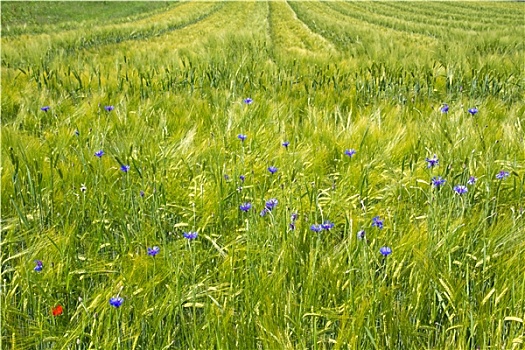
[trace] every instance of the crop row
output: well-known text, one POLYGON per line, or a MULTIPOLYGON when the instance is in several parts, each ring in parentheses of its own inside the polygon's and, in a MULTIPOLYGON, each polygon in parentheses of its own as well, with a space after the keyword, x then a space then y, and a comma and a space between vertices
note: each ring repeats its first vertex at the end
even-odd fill
POLYGON ((3 66, 10 67, 22 67, 26 64, 34 64, 41 63, 45 66, 55 59, 62 60, 64 56, 73 56, 79 50, 111 44, 116 44, 128 41, 146 40, 190 25, 202 20, 222 7, 222 3, 188 3, 145 19, 136 21, 131 25, 127 23, 97 27, 86 31, 84 28, 51 34, 44 34, 34 35, 24 39, 24 44, 21 48, 18 38, 7 38, 2 41, 2 56, 3 66))
POLYGON ((3 38, 24 35, 36 35, 46 33, 55 33, 74 30, 78 32, 92 30, 103 26, 121 24, 125 22, 135 22, 147 18, 155 19, 158 14, 174 8, 184 3, 181 2, 157 3, 130 3, 122 4, 95 2, 86 4, 82 3, 73 10, 68 4, 60 3, 43 4, 39 3, 17 3, 9 2, 2 5, 2 34, 3 38))

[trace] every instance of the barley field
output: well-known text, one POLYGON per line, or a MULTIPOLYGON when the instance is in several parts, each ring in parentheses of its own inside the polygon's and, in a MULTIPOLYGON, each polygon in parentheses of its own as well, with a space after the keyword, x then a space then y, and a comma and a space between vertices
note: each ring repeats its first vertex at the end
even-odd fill
POLYGON ((1 2, 1 349, 525 349, 525 2, 396 2, 320 1, 144 2, 1 2))

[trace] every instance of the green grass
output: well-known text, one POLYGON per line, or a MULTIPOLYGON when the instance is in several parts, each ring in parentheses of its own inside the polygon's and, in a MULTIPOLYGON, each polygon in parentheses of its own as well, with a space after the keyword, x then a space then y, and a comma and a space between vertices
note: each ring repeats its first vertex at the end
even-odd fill
POLYGON ((525 341, 525 267, 524 263, 525 143, 523 4, 511 2, 257 2, 104 3, 2 3, 1 256, 1 349, 168 349, 520 349, 525 341), (329 219, 336 226, 316 234, 309 226, 329 219), (478 179, 463 196, 454 193, 453 186, 466 185, 471 175, 478 179), (277 198, 278 205, 264 216, 259 215, 269 198, 277 198), (110 306, 109 298, 119 295, 125 299, 120 309, 110 306), (431 185, 435 175, 447 179, 440 189, 431 185), (438 167, 427 168, 426 157, 439 157, 438 167), (375 215, 385 222, 382 230, 371 225, 375 215), (62 304, 65 313, 54 318, 51 309, 62 304), (160 246, 160 254, 148 257, 147 247, 160 246), (393 249, 386 259, 378 252, 383 245, 393 249), (198 231, 196 240, 184 239, 183 232, 198 231), (253 206, 246 214, 238 208, 247 201, 253 206), (34 272, 35 260, 43 261, 42 272, 34 272), (495 178, 502 169, 510 173, 504 180, 495 178), (351 147, 358 152, 351 158, 343 153, 351 147), (451 107, 446 115, 439 110, 445 102, 451 107), (298 214, 293 231, 290 227, 292 213, 298 214), (480 109, 474 117, 467 111, 471 106, 480 109), (365 230, 365 240, 356 238, 359 230, 365 230), (236 135, 247 134, 243 143, 236 135))
POLYGON ((76 29, 80 26, 93 26, 130 21, 130 19, 137 19, 145 16, 149 16, 156 12, 178 5, 178 2, 152 1, 143 2, 131 1, 41 1, 37 2, 17 1, 4 1, 1 6, 2 10, 1 18, 2 22, 2 36, 7 36, 50 32, 54 30, 76 29))

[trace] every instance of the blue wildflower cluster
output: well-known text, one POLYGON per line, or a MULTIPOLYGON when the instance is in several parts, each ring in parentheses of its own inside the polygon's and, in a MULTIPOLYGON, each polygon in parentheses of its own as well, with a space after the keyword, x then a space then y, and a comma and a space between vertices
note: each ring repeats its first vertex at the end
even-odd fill
MULTIPOLYGON (((447 103, 443 103, 440 109, 441 113, 446 114, 449 112, 449 106, 447 103)), ((473 116, 477 114, 478 112, 478 108, 476 107, 470 107, 472 108, 468 108, 467 111, 469 114, 473 116)))
POLYGON ((278 202, 278 200, 274 198, 273 198, 266 201, 265 206, 262 210, 260 214, 260 216, 264 216, 270 212, 277 206, 278 202))
POLYGON ((324 223, 318 224, 313 224, 310 226, 310 230, 314 232, 328 231, 335 227, 335 224, 328 220, 326 220, 322 222, 324 223))
MULTIPOLYGON (((466 185, 458 184, 453 187, 453 191, 458 195, 463 195, 469 192, 467 185, 471 186, 475 185, 479 178, 471 175, 466 182, 466 185)), ((431 178, 431 183, 432 187, 438 189, 445 185, 446 181, 442 176, 435 176, 431 178)), ((439 161, 435 154, 434 157, 425 159, 427 163, 427 168, 432 168, 438 165, 439 161)), ((510 173, 504 170, 500 170, 495 176, 496 180, 503 180, 509 177, 510 173)))
MULTIPOLYGON (((256 215, 252 215, 251 211, 254 207, 245 191, 237 195, 241 198, 234 202, 233 207, 243 212, 240 214, 244 221, 257 220, 261 223, 265 223, 263 219, 258 219, 256 215)), ((467 180, 452 187, 453 193, 464 198, 470 198, 469 191, 474 192, 476 187, 469 187, 475 185, 479 179, 474 176, 469 176, 467 180)), ((378 233, 383 235, 389 230, 380 231, 385 228, 383 219, 378 214, 371 219, 370 227, 368 221, 363 224, 369 232, 368 235, 374 235, 378 233)), ((264 205, 259 213, 262 218, 268 215, 272 218, 279 213, 278 207, 280 201, 276 198, 271 198, 264 201, 264 205)), ((320 223, 314 223, 309 226, 310 230, 316 233, 333 230, 336 226, 331 220, 324 220, 320 223)), ((431 170, 427 172, 432 174, 441 168, 439 157, 435 153, 433 156, 425 158, 426 168, 431 170)), ((441 176, 437 175, 431 177, 430 183, 433 189, 441 189, 438 193, 443 193, 447 190, 442 189, 447 182, 447 180, 441 176)), ((274 165, 269 165, 266 169, 271 175, 264 176, 264 181, 273 183, 286 176, 287 174, 271 177, 280 170, 274 165)), ((291 213, 288 227, 290 232, 296 230, 299 213, 289 211, 281 204, 279 207, 284 212, 291 213)), ((192 243, 188 242, 196 240, 199 235, 197 231, 188 231, 181 234, 191 247, 192 243)), ((109 305, 117 308, 121 307, 124 301, 122 297, 118 295, 109 299, 109 305)), ((225 174, 223 176, 226 182, 236 182, 244 185, 246 179, 246 175, 239 175, 237 182, 233 174, 231 181, 229 175, 225 174)), ((147 256, 154 258, 161 252, 161 248, 158 246, 147 247, 147 256)), ((379 248, 379 254, 385 258, 393 253, 391 246, 385 245, 379 248)), ((354 158, 358 152, 353 148, 348 148, 343 151, 342 157, 354 158)), ((100 159, 106 155, 104 149, 90 150, 90 155, 100 159)), ((506 180, 511 174, 505 170, 501 170, 494 176, 498 180, 506 180)), ((236 137, 240 141, 244 152, 248 135, 240 133, 236 137)), ((44 268, 44 263, 40 260, 35 260, 34 272, 42 272, 44 268)), ((360 229, 357 233, 357 239, 367 242, 367 235, 364 229, 360 229)), ((446 118, 449 111, 449 106, 445 103, 439 108, 442 114, 442 118, 446 118)), ((121 163, 119 159, 120 171, 127 174, 130 170, 130 165, 121 163)), ((473 116, 478 113, 478 109, 474 107, 468 109, 468 113, 473 116)), ((254 101, 250 98, 245 98, 242 102, 246 105, 251 105, 254 101)), ((114 111, 114 106, 108 105, 103 108, 108 113, 114 111)), ((282 141, 281 146, 288 150, 290 141, 282 141)), ((52 108, 48 106, 40 107, 42 112, 46 113, 52 108)), ((256 177, 250 177, 249 186, 256 182, 256 177)), ((80 190, 84 193, 87 189, 83 183, 80 190)), ((146 258, 154 264, 159 262, 157 260, 146 258)), ((145 192, 140 190, 140 197, 145 197, 145 192)), ((294 152, 283 151, 288 156, 294 152)), ((102 164, 108 159, 104 158, 104 161, 96 160, 102 164)), ((250 173, 244 172, 250 176, 256 173, 254 172, 250 173)), ((307 216, 303 214, 305 221, 308 221, 307 216)), ((138 172, 140 168, 133 163, 138 172)), ((303 231, 308 231, 308 225, 303 231)), ((141 205, 146 200, 141 200, 141 205)), ((236 142, 234 136, 230 136, 236 142)), ((81 134, 76 131, 77 136, 81 134)), ((224 182, 221 179, 221 186, 224 182)), ((377 254, 377 248, 374 248, 377 254)), ((242 190, 241 186, 238 190, 242 190)))

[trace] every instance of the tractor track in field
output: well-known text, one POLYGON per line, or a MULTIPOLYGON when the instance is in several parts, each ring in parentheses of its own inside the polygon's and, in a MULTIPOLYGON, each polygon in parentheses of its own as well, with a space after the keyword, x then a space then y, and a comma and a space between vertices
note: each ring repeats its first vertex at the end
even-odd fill
MULTIPOLYGON (((347 48, 348 42, 354 43, 358 41, 354 36, 360 36, 353 32, 345 32, 345 35, 339 35, 318 25, 313 18, 306 18, 305 14, 300 14, 298 7, 305 4, 298 5, 294 3, 294 10, 304 23, 313 31, 326 38, 331 41, 342 49, 347 48)), ((397 34, 407 34, 407 32, 395 28, 391 28, 380 24, 370 22, 363 19, 350 16, 331 7, 331 5, 323 2, 318 7, 322 6, 331 12, 322 11, 321 14, 315 12, 310 8, 305 8, 301 10, 305 13, 312 12, 320 16, 329 16, 330 12, 337 17, 331 16, 332 23, 334 21, 345 23, 345 18, 351 19, 355 22, 362 23, 366 26, 383 30, 387 30, 397 34)), ((434 43, 436 42, 436 38, 430 35, 426 35, 417 33, 411 33, 409 34, 415 38, 417 36, 430 42, 434 43)), ((364 29, 360 28, 361 32, 364 29)))

